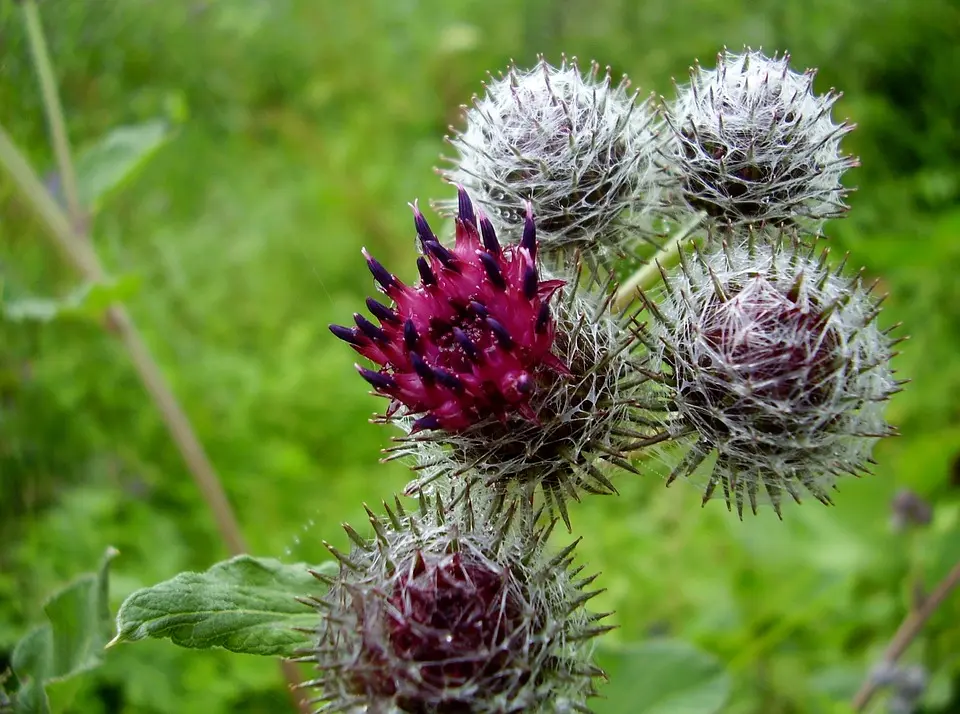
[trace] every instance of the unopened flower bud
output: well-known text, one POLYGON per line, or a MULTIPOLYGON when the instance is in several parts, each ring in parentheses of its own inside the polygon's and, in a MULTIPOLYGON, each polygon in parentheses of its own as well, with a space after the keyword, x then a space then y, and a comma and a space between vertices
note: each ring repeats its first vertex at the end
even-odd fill
POLYGON ((747 243, 685 258, 681 268, 668 277, 664 302, 649 305, 654 319, 650 333, 651 369, 660 370, 665 397, 675 410, 666 427, 684 447, 667 483, 686 476, 706 480, 704 502, 717 491, 742 514, 745 501, 755 513, 758 501, 770 500, 779 515, 781 499, 787 495, 798 501, 806 491, 824 503, 830 503, 829 490, 839 475, 867 470, 874 441, 892 431, 883 418, 885 400, 898 388, 890 370, 891 341, 875 322, 880 305, 858 276, 852 280, 826 267, 826 253, 819 257, 797 244, 783 240, 772 244, 747 243))
POLYGON ((310 684, 319 689, 322 713, 339 711, 488 714, 557 711, 556 702, 573 702, 568 711, 582 711, 594 690, 593 679, 603 674, 592 662, 592 638, 610 628, 597 623, 604 617, 587 613, 583 604, 598 592, 586 589, 593 578, 579 579, 570 568, 572 547, 553 555, 545 547, 549 530, 529 521, 514 523, 516 512, 502 512, 498 518, 477 510, 468 494, 454 507, 444 505, 437 495, 421 495, 420 511, 405 513, 399 500, 384 518, 370 513, 374 536, 368 540, 349 531, 356 544, 348 555, 333 551, 342 564, 326 595, 314 602, 321 618, 315 646, 303 657, 316 663, 321 674, 310 684))
POLYGON ((465 185, 497 225, 503 226, 507 238, 518 236, 524 224, 525 202, 530 201, 536 214, 545 259, 552 268, 562 264, 571 253, 579 252, 592 262, 609 262, 624 252, 639 238, 646 213, 657 206, 659 173, 653 161, 659 141, 654 115, 647 101, 638 102, 635 94, 628 93, 629 81, 614 84, 609 69, 602 76, 595 62, 584 75, 574 59, 554 68, 542 58, 533 70, 523 70, 511 65, 506 74, 490 81, 483 96, 476 99, 465 115, 466 127, 449 141, 459 151, 452 168, 442 172, 449 180, 465 185))
POLYGON ((769 57, 750 50, 738 55, 727 52, 719 55, 716 69, 706 70, 697 65, 691 72, 690 84, 678 88, 678 95, 667 111, 674 136, 667 151, 684 199, 695 210, 703 210, 715 224, 729 228, 750 224, 756 227, 788 225, 817 231, 826 219, 840 215, 846 210, 841 176, 858 161, 840 152, 841 138, 853 128, 849 123, 834 124, 830 112, 840 94, 816 95, 813 91, 814 71, 799 74, 789 69, 789 55, 769 57))

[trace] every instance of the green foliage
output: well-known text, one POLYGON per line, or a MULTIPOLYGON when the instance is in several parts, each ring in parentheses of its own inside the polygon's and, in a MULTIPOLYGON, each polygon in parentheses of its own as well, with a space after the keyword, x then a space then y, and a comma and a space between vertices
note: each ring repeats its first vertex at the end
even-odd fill
MULTIPOLYGON (((213 566, 203 573, 182 573, 163 583, 134 592, 123 603, 117 616, 117 634, 110 644, 137 641, 148 637, 167 638, 179 646, 197 649, 220 647, 233 652, 265 656, 293 657, 299 649, 310 644, 310 631, 316 626, 316 612, 297 600, 320 596, 322 587, 305 564, 286 565, 275 560, 238 556, 213 566)), ((316 569, 319 573, 337 569, 334 563, 328 562, 316 569)))
MULTIPOLYGON (((572 517, 587 537, 580 552, 606 588, 596 607, 616 610, 617 629, 604 639, 625 646, 661 631, 710 653, 730 674, 729 714, 840 713, 911 603, 914 582, 930 587, 958 555, 960 444, 960 264, 957 124, 957 7, 949 0, 872 3, 786 0, 566 0, 441 2, 264 0, 99 3, 45 0, 40 5, 56 64, 72 142, 82 152, 120 127, 180 125, 159 143, 136 140, 118 156, 134 173, 98 169, 105 191, 92 225, 94 242, 113 275, 136 275, 141 287, 111 296, 128 304, 225 481, 253 551, 291 562, 321 562, 320 538, 346 543, 330 524, 363 518, 362 501, 387 495, 406 482, 403 467, 376 463, 390 434, 365 422, 378 406, 351 372, 352 355, 334 345, 325 324, 344 321, 370 288, 359 251, 363 244, 389 264, 412 267, 413 237, 406 201, 452 195, 432 173, 446 129, 489 71, 565 51, 628 72, 644 90, 668 94, 696 56, 706 64, 723 45, 791 49, 798 65, 821 67, 817 87, 844 89, 840 112, 858 123, 849 147, 863 159, 850 217, 829 227, 837 248, 892 293, 881 321, 911 335, 896 366, 912 383, 891 403, 890 416, 904 435, 878 448, 876 475, 843 486, 833 510, 814 504, 740 523, 716 501, 700 511, 697 492, 640 478, 618 481, 621 497, 587 499, 572 517), (926 529, 897 535, 888 526, 890 498, 906 486, 933 502, 935 519, 926 529)), ((224 558, 211 519, 114 337, 90 319, 12 320, 6 307, 0 323, 0 661, 41 614, 42 597, 113 543, 125 554, 111 587, 114 610, 131 593, 224 558)), ((150 640, 113 650, 102 667, 77 680, 71 713, 236 714, 290 709, 277 669, 261 658, 182 649, 150 640)), ((0 276, 6 301, 71 294, 77 284, 0 175, 0 276)), ((45 173, 54 165, 16 3, 0 3, 0 121, 45 173)), ((946 602, 907 657, 932 671, 925 714, 953 712, 959 700, 960 603, 946 602)), ((608 691, 630 682, 612 666, 608 691)))
POLYGON ((721 711, 730 694, 730 679, 716 659, 683 642, 667 640, 652 640, 643 644, 601 649, 598 659, 611 681, 603 690, 604 699, 595 703, 594 708, 597 714, 715 714, 721 711))
POLYGON ((155 120, 134 125, 114 128, 95 143, 76 156, 76 171, 81 204, 93 212, 97 213, 110 195, 119 191, 135 177, 137 172, 171 137, 166 121, 155 120))
POLYGON ((16 714, 48 714, 51 710, 47 689, 50 685, 68 680, 100 665, 103 660, 102 652, 112 630, 112 620, 108 600, 108 569, 110 562, 117 554, 116 550, 108 549, 97 572, 84 575, 52 596, 42 607, 48 622, 29 631, 14 647, 11 659, 12 670, 20 685, 12 696, 12 711, 16 714))
POLYGON ((97 321, 102 319, 106 310, 111 304, 121 302, 136 295, 140 287, 140 280, 134 276, 125 276, 107 283, 85 284, 59 299, 47 298, 23 297, 3 300, 0 304, 3 319, 12 323, 32 321, 44 323, 57 319, 76 319, 97 321))

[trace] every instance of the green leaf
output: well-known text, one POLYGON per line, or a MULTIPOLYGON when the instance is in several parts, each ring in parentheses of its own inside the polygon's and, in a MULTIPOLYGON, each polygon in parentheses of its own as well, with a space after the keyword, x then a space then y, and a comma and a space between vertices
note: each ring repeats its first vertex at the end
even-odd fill
POLYGON ((107 282, 83 285, 62 299, 27 297, 5 301, 0 305, 3 318, 12 322, 48 322, 58 319, 100 320, 104 312, 111 304, 125 301, 138 293, 141 282, 139 276, 125 275, 107 282))
POLYGON ((171 138, 168 123, 162 120, 153 120, 140 124, 115 128, 94 144, 78 155, 76 163, 80 200, 92 213, 96 213, 111 194, 120 188, 131 179, 137 170, 171 138))
POLYGON ((615 648, 607 647, 599 650, 598 659, 611 680, 599 690, 603 698, 590 703, 598 714, 712 714, 721 710, 729 697, 731 685, 729 677, 716 659, 684 642, 669 640, 657 640, 639 644, 615 648))
MULTIPOLYGON (((134 592, 121 606, 117 619, 117 635, 109 645, 149 638, 169 638, 179 646, 198 649, 220 647, 234 652, 270 656, 292 657, 297 650, 310 643, 310 635, 293 628, 314 628, 317 621, 316 612, 295 599, 320 595, 324 588, 310 573, 307 564, 285 564, 273 559, 261 559, 243 555, 217 564, 202 573, 186 572, 155 586, 134 592)), ((336 565, 331 561, 314 570, 335 571, 336 565)))
POLYGON ((117 555, 117 551, 111 547, 105 554, 97 572, 84 575, 54 595, 43 607, 49 622, 32 630, 18 642, 13 651, 11 661, 13 671, 20 683, 13 701, 13 711, 17 714, 45 714, 51 710, 44 687, 50 683, 64 680, 96 667, 102 662, 102 654, 113 625, 108 602, 108 570, 110 561, 117 555))

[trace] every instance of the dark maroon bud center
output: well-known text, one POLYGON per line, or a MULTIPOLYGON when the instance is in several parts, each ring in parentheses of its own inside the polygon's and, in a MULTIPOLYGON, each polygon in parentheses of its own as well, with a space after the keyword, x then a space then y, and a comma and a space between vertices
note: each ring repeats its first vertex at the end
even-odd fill
MULTIPOLYGON (((456 689, 479 679, 492 683, 492 689, 482 694, 492 696, 505 689, 511 681, 510 676, 496 677, 497 671, 509 666, 512 660, 511 648, 518 645, 510 640, 523 626, 523 608, 519 598, 510 587, 510 573, 491 564, 458 552, 442 554, 417 553, 400 571, 385 600, 385 642, 374 647, 380 636, 372 631, 364 639, 367 649, 364 659, 377 666, 363 669, 364 674, 356 684, 361 691, 386 696, 397 696, 397 703, 405 712, 470 712, 469 701, 456 689)), ((380 627, 382 623, 364 622, 364 627, 380 627)))
POLYGON ((830 402, 835 390, 832 378, 836 372, 837 335, 821 311, 814 306, 799 304, 793 291, 786 294, 763 278, 752 278, 725 301, 715 296, 706 306, 699 331, 706 350, 698 349, 697 367, 707 376, 679 375, 682 389, 703 406, 721 407, 727 416, 749 416, 753 425, 762 431, 776 433, 784 427, 774 412, 766 408, 781 403, 785 409, 815 408, 830 402), (759 411, 770 412, 767 417, 759 411))

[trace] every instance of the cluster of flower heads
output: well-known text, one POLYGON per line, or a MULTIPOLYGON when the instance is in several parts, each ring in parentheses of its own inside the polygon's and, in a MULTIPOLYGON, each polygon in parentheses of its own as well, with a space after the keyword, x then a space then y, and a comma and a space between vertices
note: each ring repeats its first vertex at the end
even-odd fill
POLYGON ((591 638, 607 629, 583 609, 592 577, 577 581, 570 548, 550 556, 546 540, 558 519, 572 530, 569 502, 590 494, 616 494, 616 479, 655 472, 667 462, 666 484, 681 479, 701 484, 704 502, 719 496, 741 516, 769 502, 779 517, 785 497, 798 501, 807 495, 827 504, 838 476, 867 472, 873 442, 892 431, 883 418, 884 403, 898 387, 889 366, 894 341, 876 323, 880 302, 859 273, 851 277, 815 247, 823 221, 842 210, 841 174, 856 163, 839 153, 839 140, 851 128, 830 119, 836 94, 815 95, 812 75, 790 71, 788 57, 721 54, 716 71, 695 70, 674 101, 653 108, 597 70, 582 73, 574 60, 554 68, 543 59, 529 72, 512 67, 465 111, 465 126, 452 141, 460 155, 445 175, 457 184, 457 199, 437 203, 455 219, 453 241, 437 236, 414 202, 413 228, 418 238, 417 278, 409 285, 363 250, 382 300, 366 300, 371 319, 356 312, 353 326, 332 325, 330 330, 366 360, 356 371, 388 405, 378 420, 401 429, 385 459, 406 458, 416 473, 406 494, 420 499, 419 511, 404 512, 400 501, 381 518, 370 513, 371 537, 346 529, 354 545, 348 555, 330 548, 341 564, 326 596, 313 599, 321 617, 309 658, 317 663, 320 711, 383 712, 585 712, 599 671, 591 662, 591 638), (612 281, 622 257, 683 215, 694 217, 692 246, 669 242, 657 258, 679 257, 679 268, 645 266, 639 288, 625 300, 612 281))

